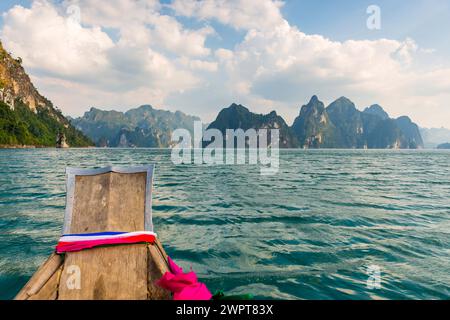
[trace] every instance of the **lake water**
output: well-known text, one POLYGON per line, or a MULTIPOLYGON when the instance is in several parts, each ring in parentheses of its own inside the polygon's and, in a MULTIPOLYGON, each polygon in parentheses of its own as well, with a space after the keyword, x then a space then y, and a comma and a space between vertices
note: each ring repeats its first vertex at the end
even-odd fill
POLYGON ((99 167, 111 164, 126 166, 156 163, 153 213, 155 229, 169 255, 185 269, 193 268, 212 291, 223 289, 227 293, 251 293, 257 298, 294 299, 450 299, 450 151, 281 150, 280 169, 277 175, 261 176, 259 167, 250 165, 233 166, 173 165, 170 159, 170 150, 142 149, 38 149, 33 150, 0 150, 0 299, 11 299, 45 259, 50 255, 61 232, 65 202, 65 166, 99 167), (368 286, 368 266, 380 270, 380 288, 368 286))

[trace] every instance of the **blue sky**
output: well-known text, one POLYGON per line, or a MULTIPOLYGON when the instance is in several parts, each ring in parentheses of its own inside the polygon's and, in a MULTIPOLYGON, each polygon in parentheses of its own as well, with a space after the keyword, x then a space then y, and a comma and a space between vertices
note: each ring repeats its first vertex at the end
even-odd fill
POLYGON ((125 109, 148 103, 164 108, 202 115, 205 121, 211 120, 218 111, 232 102, 241 102, 258 113, 276 109, 291 122, 298 112, 299 107, 315 93, 327 104, 342 95, 348 96, 360 108, 379 102, 393 116, 406 114, 426 126, 450 126, 450 106, 446 104, 450 84, 445 79, 450 73, 450 1, 444 0, 354 0, 286 0, 281 6, 278 0, 231 0, 227 2, 180 0, 148 0, 130 1, 126 8, 114 0, 103 2, 88 0, 36 0, 34 4, 32 0, 1 0, 0 4, 1 18, 0 24, 2 41, 7 49, 24 59, 24 65, 38 88, 67 114, 80 115, 92 106, 108 109, 125 109), (65 24, 54 30, 52 28, 68 18, 65 11, 70 4, 79 6, 81 14, 80 27, 76 32, 65 24), (381 10, 381 30, 369 30, 366 25, 368 5, 377 5, 381 10), (100 78, 88 73, 93 69, 100 78))
POLYGON ((15 5, 29 6, 28 5, 32 2, 28 0, 2 0, 0 3, 0 11, 3 12, 7 11, 8 10, 15 5))
POLYGON ((450 38, 444 39, 441 30, 450 30, 450 2, 446 0, 411 0, 407 1, 401 0, 343 0, 339 1, 327 0, 316 1, 312 0, 287 1, 283 11, 288 20, 300 27, 304 32, 322 34, 336 40, 357 39, 376 39, 382 37, 399 40, 409 37, 413 38, 422 46, 436 49, 444 54, 450 53, 450 38), (373 3, 381 8, 382 26, 380 31, 368 30, 363 22, 367 19, 366 8, 373 3))

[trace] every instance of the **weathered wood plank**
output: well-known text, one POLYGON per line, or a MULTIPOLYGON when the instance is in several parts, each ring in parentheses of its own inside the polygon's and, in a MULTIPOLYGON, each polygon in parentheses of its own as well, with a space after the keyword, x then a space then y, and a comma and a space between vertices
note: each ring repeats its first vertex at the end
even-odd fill
POLYGON ((165 251, 158 237, 155 242, 155 244, 158 249, 161 253, 165 261, 167 262, 168 258, 168 256, 165 251))
POLYGON ((61 265, 58 269, 44 285, 36 294, 30 296, 28 300, 56 300, 58 297, 58 291, 60 278, 63 267, 63 265, 61 265))
POLYGON ((46 283, 55 273, 60 267, 63 263, 63 257, 54 253, 41 265, 41 266, 22 289, 15 297, 16 300, 25 300, 39 292, 46 283))
POLYGON ((168 271, 168 267, 167 262, 159 250, 156 245, 149 244, 148 247, 148 299, 153 300, 166 300, 171 299, 171 293, 168 291, 159 287, 155 284, 164 274, 164 273, 168 271))
POLYGON ((67 254, 65 265, 65 269, 61 277, 58 300, 68 300, 89 299, 87 300, 122 299, 126 300, 131 299, 141 300, 147 299, 147 257, 145 244, 138 244, 134 245, 127 245, 96 248, 67 254), (74 275, 70 266, 78 266, 80 278, 80 287, 76 288, 68 285, 74 275))
POLYGON ((111 231, 139 231, 144 230, 144 216, 146 181, 146 173, 125 174, 115 173, 107 173, 94 176, 77 176, 75 186, 73 211, 72 214, 71 233, 81 233, 111 231))
MULTIPOLYGON (((146 182, 146 173, 125 174, 115 173, 107 173, 94 176, 77 176, 75 186, 75 198, 72 215, 71 233, 77 233, 111 231, 137 231, 144 230, 144 213, 146 182)), ((76 266, 80 269, 81 282, 81 289, 69 289, 65 283, 71 275, 63 271, 59 293, 59 299, 147 299, 147 254, 146 245, 140 244, 98 248, 76 252, 66 254, 65 267, 76 266)))

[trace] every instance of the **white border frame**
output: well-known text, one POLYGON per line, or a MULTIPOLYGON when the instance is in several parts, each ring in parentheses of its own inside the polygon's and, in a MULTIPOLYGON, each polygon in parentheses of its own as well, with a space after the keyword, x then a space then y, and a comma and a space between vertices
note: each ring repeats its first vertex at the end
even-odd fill
POLYGON ((63 228, 63 234, 67 234, 70 233, 74 198, 75 184, 75 176, 81 176, 98 175, 111 172, 120 173, 140 173, 147 172, 146 181, 145 201, 144 220, 144 231, 149 231, 153 232, 152 213, 152 196, 153 176, 155 165, 152 164, 147 166, 131 167, 109 166, 104 168, 88 169, 69 167, 66 168, 66 205, 63 228))

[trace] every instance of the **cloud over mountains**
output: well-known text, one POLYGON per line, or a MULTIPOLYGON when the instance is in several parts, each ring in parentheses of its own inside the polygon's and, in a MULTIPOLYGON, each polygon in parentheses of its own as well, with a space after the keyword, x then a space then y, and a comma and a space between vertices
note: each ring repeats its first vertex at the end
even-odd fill
POLYGON ((315 93, 330 101, 341 95, 352 96, 361 108, 379 102, 393 115, 407 114, 424 126, 450 126, 450 108, 447 103, 450 99, 450 66, 419 63, 418 54, 433 62, 433 51, 423 49, 412 39, 406 38, 402 41, 387 39, 334 41, 318 34, 308 34, 285 19, 282 12, 284 2, 267 0, 203 0, 175 0, 168 4, 153 0, 110 0, 106 6, 104 2, 89 0, 61 1, 35 0, 29 8, 18 5, 3 14, 3 27, 0 35, 5 47, 15 55, 22 57, 26 68, 39 88, 67 113, 80 115, 92 105, 107 107, 128 107, 145 103, 149 103, 200 115, 207 121, 222 107, 234 101, 260 108, 262 114, 275 107, 290 121, 297 115, 299 103, 315 93), (240 35, 231 48, 220 47, 222 27, 233 29, 240 35))

